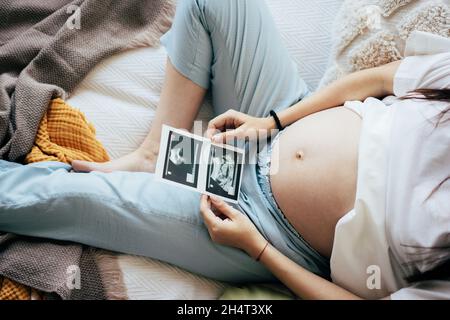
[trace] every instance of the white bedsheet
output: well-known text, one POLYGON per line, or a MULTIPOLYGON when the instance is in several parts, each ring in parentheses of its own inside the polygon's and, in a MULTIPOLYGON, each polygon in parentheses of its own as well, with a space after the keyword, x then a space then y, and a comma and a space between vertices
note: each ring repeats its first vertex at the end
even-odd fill
MULTIPOLYGON (((90 121, 95 125, 98 139, 103 143, 112 158, 117 158, 135 149, 142 141, 150 128, 158 102, 163 80, 166 55, 164 48, 139 48, 120 53, 105 60, 92 70, 68 100, 69 104, 82 110, 90 121)), ((331 43, 330 32, 334 16, 342 0, 321 0, 317 1, 301 0, 267 0, 268 4, 281 33, 284 42, 299 67, 299 72, 311 89, 315 89, 326 68, 331 43)), ((215 299, 222 293, 223 285, 183 271, 151 259, 122 255, 119 260, 124 272, 124 277, 130 299, 215 299)), ((206 101, 198 118, 208 120, 211 116, 211 105, 206 101)))

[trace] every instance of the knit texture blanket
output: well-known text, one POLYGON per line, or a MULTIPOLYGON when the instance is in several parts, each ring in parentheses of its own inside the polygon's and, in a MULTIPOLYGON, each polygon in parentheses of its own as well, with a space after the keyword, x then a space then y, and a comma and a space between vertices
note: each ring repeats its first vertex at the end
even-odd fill
MULTIPOLYGON (((69 161, 75 154, 67 152, 69 144, 86 142, 70 138, 65 140, 66 146, 48 144, 54 133, 47 121, 61 114, 61 100, 51 100, 57 98, 63 98, 74 89, 95 64, 114 53, 132 47, 157 45, 160 37, 170 26, 174 10, 174 2, 165 0, 125 0, 52 0, 37 2, 33 0, 12 1, 0 0, 0 159, 12 161, 23 161, 30 152, 28 160, 44 159, 44 154, 53 156, 60 161, 69 161), (36 142, 37 151, 33 146, 41 120, 44 125, 40 130, 36 142), (49 105, 56 109, 47 113, 49 105)), ((0 233, 0 277, 6 296, 20 298, 25 294, 14 282, 35 288, 53 297, 67 299, 125 299, 126 294, 114 253, 103 251, 72 243, 5 234, 0 233)), ((108 158, 97 144, 96 156, 108 158)), ((88 125, 81 130, 92 130, 88 125)))

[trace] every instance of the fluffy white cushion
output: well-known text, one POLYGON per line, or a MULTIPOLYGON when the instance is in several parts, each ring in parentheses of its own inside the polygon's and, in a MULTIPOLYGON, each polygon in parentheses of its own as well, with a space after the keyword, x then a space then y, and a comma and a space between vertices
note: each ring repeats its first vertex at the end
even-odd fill
POLYGON ((402 58, 406 40, 413 30, 423 31, 450 38, 450 9, 448 0, 346 0, 341 7, 337 15, 333 31, 333 47, 331 53, 332 61, 320 85, 323 86, 348 73, 385 64, 402 58))

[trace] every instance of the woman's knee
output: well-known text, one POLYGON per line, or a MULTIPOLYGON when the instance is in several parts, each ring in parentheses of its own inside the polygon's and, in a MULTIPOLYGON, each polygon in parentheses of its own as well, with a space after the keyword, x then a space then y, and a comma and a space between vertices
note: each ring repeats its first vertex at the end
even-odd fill
POLYGON ((226 15, 230 15, 233 10, 237 10, 237 6, 241 0, 182 0, 177 8, 177 13, 180 13, 192 19, 196 19, 202 24, 205 29, 210 29, 214 26, 212 24, 216 23, 219 21, 223 21, 226 15))
POLYGON ((203 12, 204 9, 206 5, 206 0, 180 0, 177 7, 177 14, 179 15, 181 14, 185 16, 193 18, 194 17, 199 18, 203 12))

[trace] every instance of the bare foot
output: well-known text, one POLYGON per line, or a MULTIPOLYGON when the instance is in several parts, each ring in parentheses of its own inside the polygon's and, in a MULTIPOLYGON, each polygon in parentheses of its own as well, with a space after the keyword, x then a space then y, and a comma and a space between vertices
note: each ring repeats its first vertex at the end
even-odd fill
POLYGON ((88 172, 95 171, 106 172, 121 171, 144 172, 154 172, 156 166, 157 154, 155 153, 144 152, 140 149, 135 151, 118 159, 103 163, 99 163, 76 160, 72 161, 72 166, 74 171, 81 172, 88 172))

